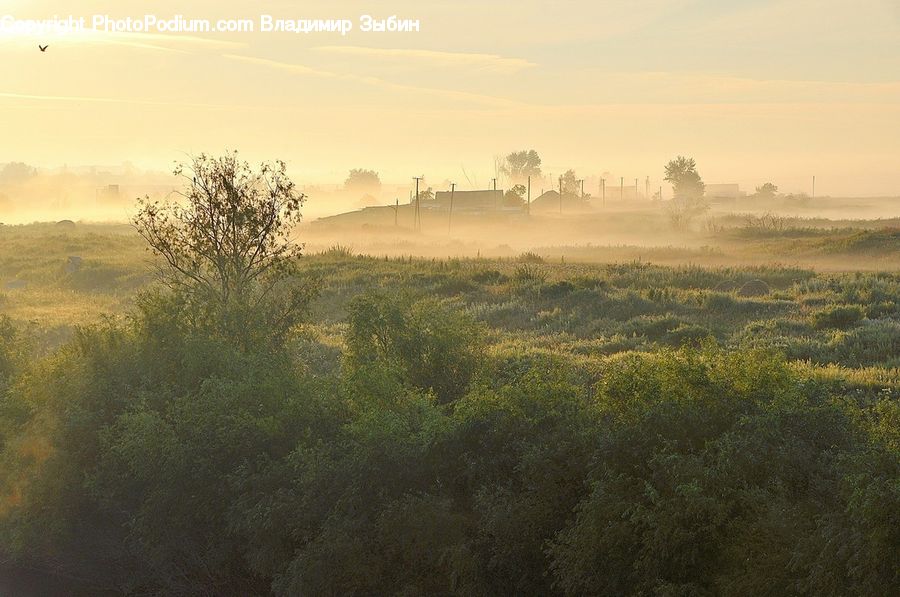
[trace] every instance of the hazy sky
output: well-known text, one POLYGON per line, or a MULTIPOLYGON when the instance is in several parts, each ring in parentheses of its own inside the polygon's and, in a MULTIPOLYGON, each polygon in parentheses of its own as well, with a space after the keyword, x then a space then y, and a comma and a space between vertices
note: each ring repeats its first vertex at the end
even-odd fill
POLYGON ((151 2, 0 0, 0 13, 25 18, 92 15, 209 18, 349 18, 357 27, 360 14, 420 19, 420 33, 274 33, 175 35, 0 36, 0 162, 19 160, 42 165, 134 162, 145 167, 165 167, 188 153, 236 148, 250 159, 284 158, 299 181, 339 181, 350 167, 374 168, 388 181, 401 181, 423 172, 430 181, 463 180, 462 170, 484 182, 492 176, 494 156, 519 148, 537 148, 549 173, 573 166, 581 173, 659 179, 664 161, 676 154, 694 155, 707 182, 740 182, 745 188, 770 179, 786 190, 807 190, 815 173, 820 194, 900 194, 900 2, 893 0, 739 0, 408 1, 404 0, 269 2, 158 0, 151 2), (46 54, 37 51, 38 42, 51 44, 46 54))

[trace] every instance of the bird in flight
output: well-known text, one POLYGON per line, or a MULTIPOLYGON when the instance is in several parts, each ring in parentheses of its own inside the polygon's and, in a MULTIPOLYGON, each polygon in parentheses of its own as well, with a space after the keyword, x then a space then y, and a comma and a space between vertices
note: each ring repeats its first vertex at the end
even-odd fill
POLYGON ((40 45, 38 46, 41 52, 45 52, 47 50, 48 46, 49 45, 44 45, 42 46, 40 45))

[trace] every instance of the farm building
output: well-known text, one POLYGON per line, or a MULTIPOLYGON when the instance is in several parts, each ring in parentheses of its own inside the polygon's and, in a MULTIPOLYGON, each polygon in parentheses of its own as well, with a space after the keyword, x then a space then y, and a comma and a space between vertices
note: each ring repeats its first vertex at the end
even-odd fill
MULTIPOLYGON (((481 212, 500 211, 503 207, 503 190, 474 190, 472 191, 456 191, 452 193, 453 199, 453 212, 481 212)), ((451 191, 437 191, 433 201, 428 202, 431 207, 445 211, 450 209, 451 191)))
POLYGON ((579 196, 568 194, 564 194, 561 203, 558 191, 551 190, 544 193, 532 201, 530 209, 535 213, 559 213, 561 208, 563 213, 581 212, 590 210, 590 203, 586 200, 582 200, 579 196))
POLYGON ((705 196, 710 199, 737 199, 743 197, 746 193, 741 192, 738 184, 731 183, 727 184, 707 184, 705 188, 705 196))

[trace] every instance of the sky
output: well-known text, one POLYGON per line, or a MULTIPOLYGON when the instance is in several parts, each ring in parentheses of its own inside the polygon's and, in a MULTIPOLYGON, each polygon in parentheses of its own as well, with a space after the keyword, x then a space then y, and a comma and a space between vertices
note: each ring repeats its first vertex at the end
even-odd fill
POLYGON ((40 166, 134 163, 145 168, 164 169, 192 154, 236 149, 251 161, 284 159, 295 179, 307 183, 341 182, 350 168, 372 168, 387 182, 403 182, 423 173, 428 181, 458 180, 463 186, 485 186, 493 174, 495 157, 519 149, 537 149, 549 174, 573 167, 579 174, 659 180, 666 160, 680 154, 693 156, 708 183, 738 182, 745 190, 769 180, 790 192, 809 191, 814 174, 819 195, 900 195, 900 2, 893 0, 558 0, 551 2, 357 0, 320 2, 204 0, 109 1, 0 0, 0 14, 31 20, 63 16, 159 17, 222 18, 349 19, 355 24, 351 33, 120 33, 86 32, 75 35, 0 33, 0 162, 23 161, 40 166), (365 15, 419 20, 419 32, 361 32, 359 17, 365 15))

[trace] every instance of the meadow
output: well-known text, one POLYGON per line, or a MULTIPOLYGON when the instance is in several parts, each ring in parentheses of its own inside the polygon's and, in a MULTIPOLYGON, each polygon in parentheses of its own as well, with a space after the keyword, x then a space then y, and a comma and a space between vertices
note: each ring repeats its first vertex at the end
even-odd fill
POLYGON ((725 243, 715 250, 639 247, 640 260, 619 248, 561 244, 499 257, 417 257, 395 251, 366 255, 315 232, 289 283, 311 290, 299 324, 282 329, 267 311, 242 312, 225 323, 163 289, 144 240, 128 226, 75 223, 0 226, 0 559, 66 579, 79 591, 134 594, 549 595, 889 595, 900 583, 900 272, 840 270, 867 254, 890 264, 900 242, 895 230, 805 225, 768 230, 742 224, 708 232, 725 243), (789 266, 733 258, 781 250, 789 266))

